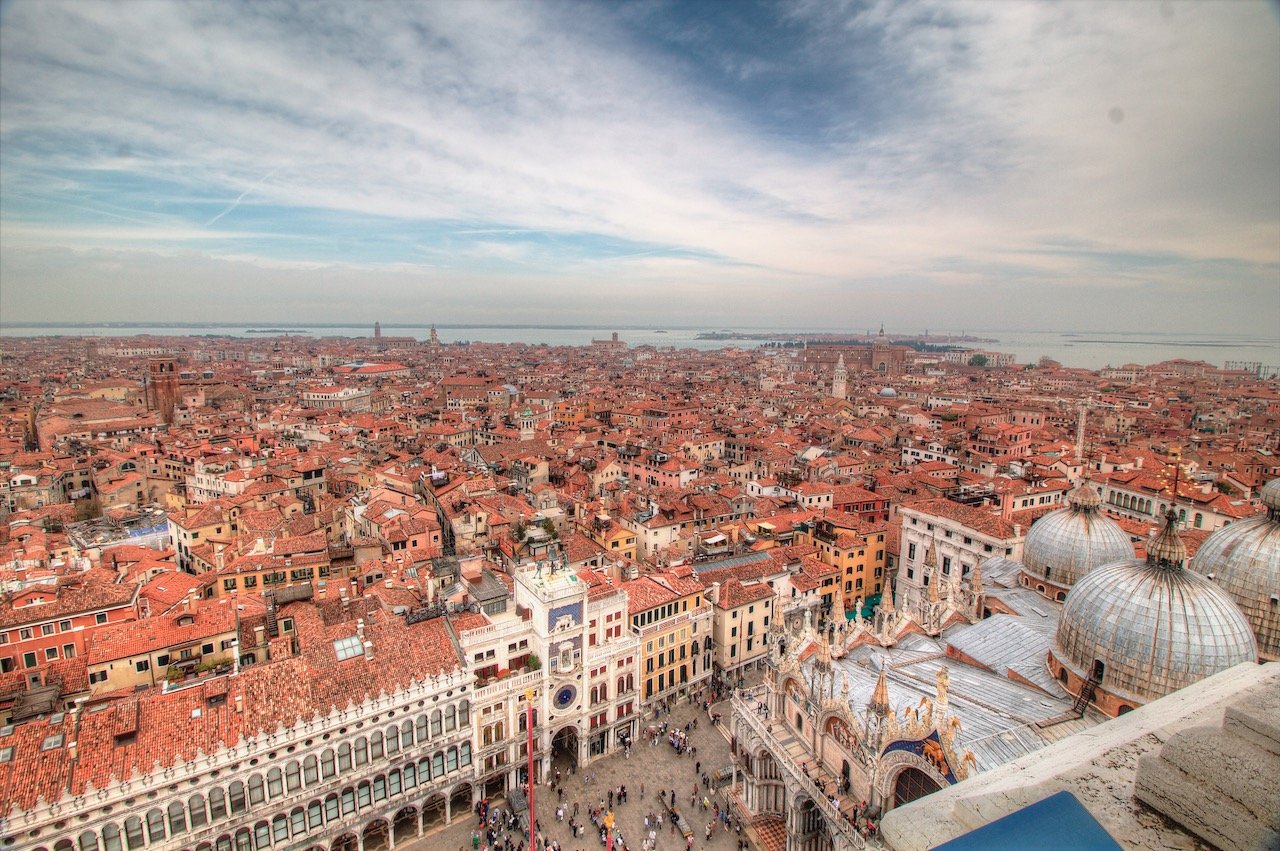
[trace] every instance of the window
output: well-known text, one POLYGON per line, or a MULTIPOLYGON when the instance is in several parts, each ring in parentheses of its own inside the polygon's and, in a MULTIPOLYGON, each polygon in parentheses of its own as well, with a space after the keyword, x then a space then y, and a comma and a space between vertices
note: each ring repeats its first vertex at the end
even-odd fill
POLYGON ((189 814, 191 828, 194 830, 204 826, 207 822, 207 817, 205 800, 202 796, 197 794, 191 797, 188 801, 187 807, 189 814))
POLYGON ((145 843, 142 822, 140 818, 136 816, 131 816, 125 820, 125 832, 126 844, 130 851, 143 848, 145 843))
POLYGON ((272 768, 268 775, 267 785, 269 797, 274 798, 281 796, 283 793, 283 782, 282 773, 279 768, 272 768))
POLYGON ((20 640, 25 640, 29 639, 33 637, 32 629, 28 627, 24 627, 19 629, 19 636, 20 640))
POLYGON ((56 660, 58 657, 58 652, 56 647, 49 647, 45 649, 45 654, 46 660, 56 660))
POLYGON ((95 624, 103 624, 107 622, 107 617, 106 613, 97 613, 95 616, 95 624))
POLYGON ((27 668, 32 668, 38 666, 38 661, 36 653, 32 651, 23 653, 24 666, 27 668))
POLYGON ((210 817, 211 820, 217 820, 223 818, 227 815, 227 807, 223 791, 219 789, 210 790, 208 801, 210 817))
POLYGON ((150 668, 150 664, 149 660, 140 660, 135 663, 135 668, 138 673, 148 672, 150 668))
POLYGON ((171 833, 176 834, 186 831, 186 818, 183 803, 179 801, 175 801, 169 805, 168 810, 169 828, 171 833))
POLYGON ((50 623, 46 623, 41 626, 41 634, 44 636, 52 635, 55 629, 54 624, 50 623))
POLYGON ((250 804, 261 804, 265 799, 265 787, 261 775, 254 775, 250 777, 248 784, 248 793, 250 804))

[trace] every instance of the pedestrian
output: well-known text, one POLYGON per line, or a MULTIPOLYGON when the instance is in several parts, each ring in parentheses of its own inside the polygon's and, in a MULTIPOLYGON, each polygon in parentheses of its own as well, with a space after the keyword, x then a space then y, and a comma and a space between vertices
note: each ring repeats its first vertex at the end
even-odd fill
POLYGON ((695 774, 698 774, 700 771, 700 761, 696 761, 695 764, 695 774))

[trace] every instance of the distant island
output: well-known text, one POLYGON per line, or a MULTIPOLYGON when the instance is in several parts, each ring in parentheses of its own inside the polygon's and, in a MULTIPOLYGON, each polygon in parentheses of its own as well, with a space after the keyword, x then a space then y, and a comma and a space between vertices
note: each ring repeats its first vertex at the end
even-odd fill
POLYGON ((245 334, 305 334, 310 332, 305 329, 246 329, 245 334))

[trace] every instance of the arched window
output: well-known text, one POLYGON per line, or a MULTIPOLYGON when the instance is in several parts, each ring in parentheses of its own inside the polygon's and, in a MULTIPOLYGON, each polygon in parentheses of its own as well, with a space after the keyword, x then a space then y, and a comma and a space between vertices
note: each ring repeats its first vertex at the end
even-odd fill
POLYGON ((447 733, 456 730, 457 722, 457 710, 452 704, 445 708, 444 723, 444 728, 447 733))
POLYGON ((321 760, 321 773, 323 778, 327 779, 333 777, 336 773, 336 759, 335 752, 331 749, 327 749, 322 753, 321 760))
POLYGON ((337 794, 331 794, 326 798, 324 803, 325 817, 326 822, 330 822, 335 819, 341 817, 339 798, 337 794))
POLYGON ((401 746, 407 749, 414 743, 414 726, 412 720, 405 720, 401 726, 401 746))
POLYGON ((428 739, 428 718, 425 713, 417 717, 415 724, 415 734, 414 738, 417 743, 422 743, 428 739))
POLYGON ((357 799, 358 807, 362 809, 366 807, 370 806, 372 800, 371 795, 371 788, 368 781, 362 781, 357 788, 357 799))
POLYGON ((367 740, 363 737, 358 737, 355 743, 354 756, 355 765, 360 766, 367 764, 369 757, 367 740))
POLYGON ((259 804, 265 801, 265 785, 261 775, 254 774, 249 778, 248 785, 248 795, 250 804, 253 805, 259 804))
POLYGON ((320 801, 312 801, 308 806, 307 813, 308 829, 314 830, 322 826, 324 819, 323 806, 320 801))
POLYGON ((236 851, 252 851, 253 845, 252 836, 248 828, 240 828, 235 835, 235 847, 236 851))
POLYGON ((292 793, 302 787, 301 769, 298 761, 292 761, 286 766, 285 775, 285 784, 288 792, 292 793))
POLYGON ((387 796, 386 780, 384 776, 378 774, 373 781, 373 800, 379 802, 385 800, 387 796))
POLYGON ((171 834, 177 834, 186 831, 186 816, 184 807, 181 801, 174 801, 169 805, 168 810, 169 829, 171 834))
POLYGON ((319 763, 315 755, 308 755, 303 762, 303 781, 304 785, 309 786, 315 784, 319 779, 319 763))
POLYGON ((404 787, 411 790, 417 786, 417 768, 415 763, 409 761, 404 768, 404 787))
POLYGON ((254 828, 254 841, 257 848, 260 849, 270 846, 271 840, 270 825, 265 820, 257 823, 254 828))
POLYGON ((441 751, 432 756, 432 777, 441 777, 444 773, 444 755, 441 751))
POLYGON ((394 723, 387 728, 385 739, 385 749, 388 756, 390 756, 398 753, 400 749, 400 732, 398 727, 394 723))
POLYGON ((440 710, 436 708, 431 715, 431 735, 433 738, 442 735, 442 724, 443 716, 440 710))
POLYGON ((450 747, 447 752, 446 759, 446 771, 449 772, 455 771, 458 767, 458 751, 456 747, 450 747))
POLYGON ((461 766, 465 767, 471 764, 471 744, 468 742, 463 742, 460 747, 460 762, 461 766))
POLYGON ((465 726, 469 723, 470 717, 470 711, 469 702, 466 700, 462 700, 459 705, 459 724, 465 726))
POLYGON ((403 789, 401 772, 397 769, 392 769, 387 776, 389 794, 393 796, 401 793, 403 789))
POLYGON ((98 851, 99 846, 97 834, 92 831, 84 831, 79 838, 79 851, 98 851))
POLYGON ((274 817, 272 824, 272 842, 279 842, 287 840, 289 835, 288 820, 284 813, 274 817))
POLYGON ((216 851, 232 851, 231 839, 227 835, 222 835, 217 838, 215 845, 216 851))
POLYGON ((55 843, 54 847, 54 851, 75 851, 74 842, 70 839, 64 838, 55 843))
POLYGON ((339 772, 343 772, 350 771, 352 767, 352 751, 350 743, 344 743, 339 746, 337 756, 337 763, 339 772))
POLYGON ((205 800, 203 796, 196 794, 191 797, 188 801, 187 807, 189 812, 189 817, 190 825, 193 830, 202 827, 208 823, 205 800))
POLYGON ((1194 516, 1194 527, 1198 529, 1203 527, 1203 513, 1196 513, 1194 516))
POLYGON ((235 814, 243 812, 246 808, 246 797, 244 784, 239 781, 234 781, 229 788, 230 813, 235 814))
POLYGON ((379 759, 383 756, 384 746, 383 734, 379 731, 376 731, 370 735, 370 759, 379 759))
POLYGON ((342 791, 342 811, 345 816, 355 812, 356 807, 355 796, 355 789, 348 788, 342 791))
POLYGON ((227 814, 227 803, 225 794, 221 788, 214 788, 209 791, 208 799, 210 819, 212 821, 225 818, 227 814))
POLYGON ((151 842, 157 842, 164 839, 166 835, 164 814, 160 809, 156 808, 149 811, 146 816, 148 837, 151 842))
POLYGON ((290 813, 290 833, 295 836, 305 833, 307 829, 306 820, 306 811, 301 807, 297 807, 290 813))
POLYGON ((273 799, 283 795, 283 776, 280 768, 271 768, 268 774, 267 783, 268 796, 273 799))
POLYGON ((105 826, 102 830, 103 845, 104 851, 121 851, 121 843, 120 830, 118 826, 112 823, 105 826))
POLYGON ((125 838, 126 844, 130 851, 135 851, 144 847, 145 843, 142 820, 137 816, 129 816, 125 822, 125 838))

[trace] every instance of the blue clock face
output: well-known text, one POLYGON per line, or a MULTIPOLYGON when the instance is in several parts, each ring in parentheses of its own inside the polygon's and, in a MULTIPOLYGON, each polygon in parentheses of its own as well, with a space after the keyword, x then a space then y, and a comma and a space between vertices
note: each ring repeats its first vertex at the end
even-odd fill
POLYGON ((563 709, 572 704, 576 696, 576 688, 572 685, 567 684, 560 687, 556 692, 554 696, 554 704, 557 709, 563 709))

